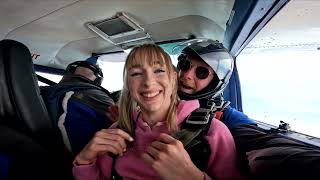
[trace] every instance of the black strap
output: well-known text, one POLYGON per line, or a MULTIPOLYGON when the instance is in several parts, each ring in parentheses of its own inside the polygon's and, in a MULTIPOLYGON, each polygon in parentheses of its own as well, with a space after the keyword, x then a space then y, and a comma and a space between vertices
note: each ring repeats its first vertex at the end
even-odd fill
POLYGON ((193 111, 182 123, 180 130, 174 134, 174 137, 183 143, 185 148, 187 149, 190 144, 194 138, 195 138, 201 134, 206 134, 209 129, 211 123, 213 112, 209 109, 202 108, 198 108, 193 111))
POLYGON ((214 116, 215 108, 208 109, 202 108, 198 108, 193 111, 186 119, 181 126, 181 130, 173 134, 175 138, 182 142, 185 148, 193 162, 200 170, 205 170, 209 157, 211 150, 208 143, 205 138, 206 133, 207 134, 211 124, 211 122, 214 116))
POLYGON ((111 155, 112 159, 113 159, 111 172, 111 176, 112 180, 122 180, 123 179, 118 173, 115 168, 115 162, 117 158, 117 156, 113 155, 111 155))
POLYGON ((36 75, 39 81, 47 84, 50 86, 57 84, 56 82, 52 81, 37 74, 36 75))

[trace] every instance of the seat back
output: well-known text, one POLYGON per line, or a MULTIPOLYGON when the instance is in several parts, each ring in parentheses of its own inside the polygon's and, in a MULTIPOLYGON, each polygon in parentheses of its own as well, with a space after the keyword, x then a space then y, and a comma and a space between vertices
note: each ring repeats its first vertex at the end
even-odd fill
POLYGON ((39 136, 48 129, 52 129, 53 125, 49 117, 44 103, 40 95, 40 91, 35 73, 31 56, 27 47, 21 43, 11 40, 2 40, 0 43, 0 86, 1 90, 0 99, 0 123, 24 133, 34 136, 39 136))
POLYGON ((18 179, 71 179, 71 170, 72 162, 71 155, 69 155, 64 147, 63 142, 58 129, 50 119, 41 95, 33 65, 31 55, 27 47, 21 43, 13 40, 2 40, 0 43, 0 154, 9 159, 9 178, 18 179))

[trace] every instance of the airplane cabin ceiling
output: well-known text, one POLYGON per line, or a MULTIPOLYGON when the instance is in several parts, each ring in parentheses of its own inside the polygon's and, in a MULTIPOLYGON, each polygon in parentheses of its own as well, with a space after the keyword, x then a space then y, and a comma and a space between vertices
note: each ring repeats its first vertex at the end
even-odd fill
POLYGON ((63 68, 66 64, 78 60, 85 59, 93 53, 104 52, 117 49, 114 45, 104 40, 90 30, 86 28, 84 24, 88 22, 100 20, 111 17, 120 11, 125 12, 138 21, 146 30, 156 42, 185 38, 191 35, 199 37, 206 37, 214 39, 223 40, 224 31, 235 0, 203 0, 199 1, 189 0, 89 0, 30 0, 26 1, 22 0, 2 0, 0 6, 0 35, 1 39, 15 39, 27 45, 32 53, 36 55, 35 64, 38 64, 52 67, 63 68))

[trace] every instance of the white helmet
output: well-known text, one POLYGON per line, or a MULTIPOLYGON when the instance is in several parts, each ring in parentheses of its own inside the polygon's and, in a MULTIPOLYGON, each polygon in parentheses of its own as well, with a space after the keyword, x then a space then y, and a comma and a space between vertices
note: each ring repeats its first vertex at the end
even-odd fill
POLYGON ((180 56, 178 58, 182 56, 187 56, 193 54, 195 54, 201 58, 205 62, 213 69, 217 76, 213 79, 207 87, 200 91, 194 94, 190 94, 182 92, 179 92, 179 97, 182 99, 197 99, 209 97, 215 97, 221 94, 224 89, 227 85, 233 71, 234 63, 234 58, 224 46, 220 42, 209 39, 194 39, 182 43, 178 45, 172 50, 176 54, 180 52, 180 56))

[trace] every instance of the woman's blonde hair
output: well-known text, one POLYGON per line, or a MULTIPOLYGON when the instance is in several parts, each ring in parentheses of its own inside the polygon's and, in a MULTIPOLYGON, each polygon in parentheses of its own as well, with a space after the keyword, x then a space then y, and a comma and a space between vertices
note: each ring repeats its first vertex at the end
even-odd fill
POLYGON ((145 63, 149 63, 151 66, 157 63, 160 63, 160 65, 166 67, 168 75, 173 86, 173 91, 170 98, 171 101, 167 117, 166 118, 166 123, 169 131, 173 131, 177 130, 177 126, 176 121, 177 120, 176 113, 177 104, 179 100, 178 98, 177 91, 178 86, 177 83, 177 74, 175 68, 172 63, 170 57, 162 48, 157 45, 153 44, 144 44, 135 47, 131 51, 127 57, 124 68, 123 73, 123 90, 122 88, 119 104, 119 119, 118 123, 119 127, 133 136, 134 136, 134 127, 135 129, 134 121, 132 115, 135 110, 137 110, 137 104, 131 96, 128 87, 128 69, 134 66, 138 65, 142 65, 145 63))

